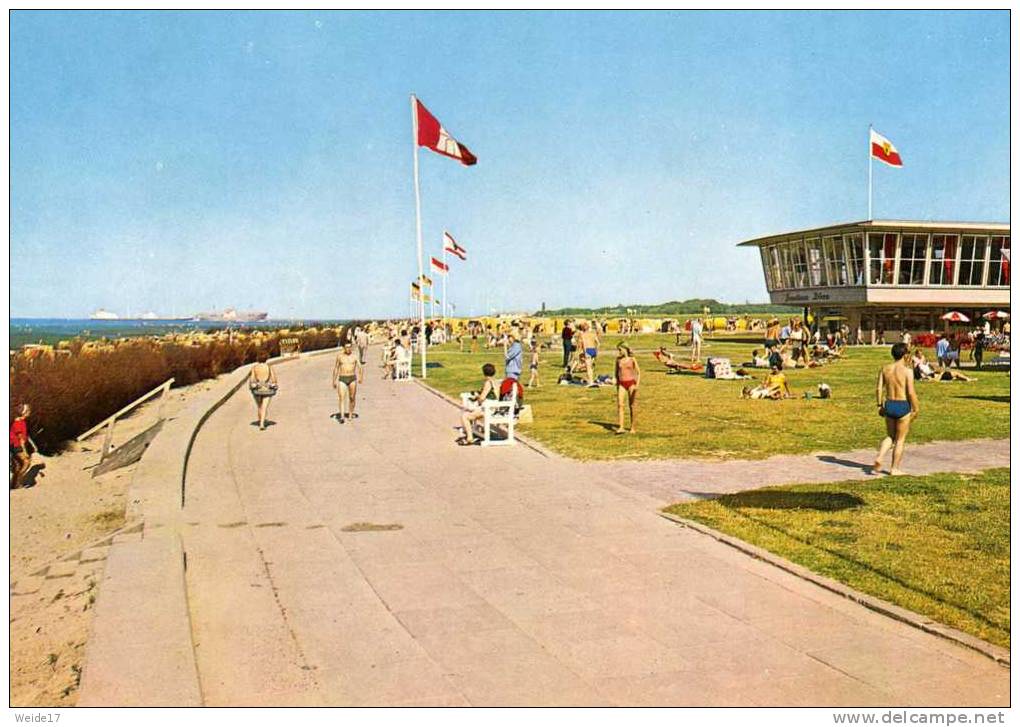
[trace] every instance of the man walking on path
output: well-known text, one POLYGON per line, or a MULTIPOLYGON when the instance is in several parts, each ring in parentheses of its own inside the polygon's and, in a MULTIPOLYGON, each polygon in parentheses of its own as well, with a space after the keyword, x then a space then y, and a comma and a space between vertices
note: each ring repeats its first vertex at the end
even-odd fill
POLYGON ((345 402, 347 405, 347 418, 358 418, 355 412, 357 388, 358 383, 363 382, 363 369, 359 357, 353 354, 350 341, 344 343, 343 349, 338 355, 332 372, 332 386, 337 390, 338 398, 338 411, 337 418, 340 423, 344 423, 344 416, 345 402))
POLYGON ((572 353, 574 332, 571 325, 572 321, 568 319, 564 321, 561 334, 563 349, 563 367, 565 370, 569 366, 570 354, 572 353))
POLYGON ((355 343, 357 347, 359 360, 361 365, 364 366, 366 362, 366 356, 369 343, 369 336, 366 330, 359 327, 355 332, 355 343))
POLYGON ((882 441, 872 469, 872 474, 878 474, 885 456, 892 446, 893 452, 889 475, 904 475, 900 468, 905 443, 910 427, 911 421, 919 414, 919 405, 915 390, 910 350, 906 344, 900 342, 892 346, 891 352, 894 362, 884 366, 879 373, 876 392, 879 412, 885 419, 887 435, 882 441))

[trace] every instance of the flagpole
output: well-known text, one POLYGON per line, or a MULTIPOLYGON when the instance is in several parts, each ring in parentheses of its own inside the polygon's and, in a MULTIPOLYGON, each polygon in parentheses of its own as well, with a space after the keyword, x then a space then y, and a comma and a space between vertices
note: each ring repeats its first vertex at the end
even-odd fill
POLYGON ((443 285, 443 297, 442 306, 443 324, 445 329, 446 324, 447 310, 447 280, 449 272, 449 268, 447 264, 446 249, 445 239, 444 241, 442 255, 442 261, 446 269, 444 270, 443 285))
POLYGON ((872 220, 872 193, 873 188, 872 184, 873 166, 873 156, 871 146, 871 139, 872 125, 869 124, 868 147, 868 221, 872 220))
MULTIPOLYGON (((412 141, 414 161, 414 182, 416 210, 417 257, 419 274, 419 283, 424 286, 423 253, 419 169, 418 138, 418 124, 416 104, 417 100, 414 94, 410 94, 412 117, 413 136, 412 141)), ((419 295, 419 319, 420 323, 419 340, 421 355, 421 378, 427 378, 425 330, 425 312, 424 297, 419 295)))

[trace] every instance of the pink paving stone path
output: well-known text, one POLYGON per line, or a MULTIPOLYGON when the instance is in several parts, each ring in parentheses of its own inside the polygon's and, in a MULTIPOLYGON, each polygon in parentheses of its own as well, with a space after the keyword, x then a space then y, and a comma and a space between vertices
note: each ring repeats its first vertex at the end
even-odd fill
POLYGON ((281 389, 269 413, 276 424, 261 433, 252 424, 255 407, 242 391, 214 414, 199 434, 190 464, 181 537, 187 554, 187 593, 202 699, 207 705, 962 705, 1007 705, 1009 671, 981 655, 883 617, 657 515, 662 498, 617 484, 612 469, 543 456, 527 448, 457 448, 453 442, 454 408, 417 384, 379 381, 374 370, 362 389, 359 421, 340 425, 331 417, 337 402, 328 382, 332 359, 324 357, 279 367, 281 389))

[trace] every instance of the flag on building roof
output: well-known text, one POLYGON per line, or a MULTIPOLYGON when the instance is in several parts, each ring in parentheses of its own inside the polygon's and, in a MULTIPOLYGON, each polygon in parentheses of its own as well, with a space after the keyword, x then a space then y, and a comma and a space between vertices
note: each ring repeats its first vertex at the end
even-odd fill
POLYGON ((435 152, 457 160, 464 165, 468 166, 476 164, 477 158, 462 144, 452 137, 449 133, 416 97, 415 106, 417 122, 418 136, 417 143, 435 152))
POLYGON ((444 231, 443 235, 444 245, 444 250, 453 254, 463 260, 466 260, 466 250, 459 245, 449 233, 444 231))
POLYGON ((872 129, 869 129, 870 134, 871 156, 888 165, 894 167, 902 167, 903 165, 901 157, 898 151, 888 139, 872 129))
POLYGON ((448 265, 434 257, 430 257, 430 266, 431 272, 441 275, 445 275, 449 269, 448 265))

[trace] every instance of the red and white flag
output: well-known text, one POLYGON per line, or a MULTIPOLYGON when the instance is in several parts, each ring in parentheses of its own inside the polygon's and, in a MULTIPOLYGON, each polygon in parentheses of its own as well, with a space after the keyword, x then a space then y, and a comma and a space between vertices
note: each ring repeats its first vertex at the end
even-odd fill
POLYGON ((449 266, 436 258, 431 256, 431 272, 442 275, 444 275, 449 271, 449 266))
POLYGON ((871 128, 870 133, 871 156, 888 165, 894 167, 902 167, 903 165, 901 157, 898 151, 888 139, 875 131, 871 128))
POLYGON ((449 233, 444 231, 443 235, 444 247, 444 251, 454 254, 462 260, 466 260, 466 250, 460 246, 449 233))
POLYGON ((417 143, 435 152, 457 160, 464 165, 468 166, 476 164, 477 159, 466 147, 451 136, 440 123, 416 97, 415 99, 415 108, 417 123, 417 143))

